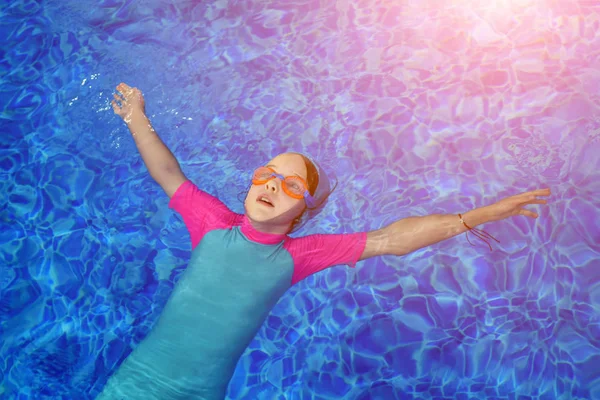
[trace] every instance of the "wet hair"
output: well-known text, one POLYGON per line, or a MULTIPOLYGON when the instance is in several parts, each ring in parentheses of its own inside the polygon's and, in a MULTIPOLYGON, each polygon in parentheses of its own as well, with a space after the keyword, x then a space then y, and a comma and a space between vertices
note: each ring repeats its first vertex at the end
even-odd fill
MULTIPOLYGON (((312 195, 314 195, 318 187, 319 181, 319 175, 317 167, 306 157, 304 155, 297 153, 292 153, 301 156, 305 164, 307 172, 307 181, 309 193, 312 195)), ((302 226, 303 226, 307 219, 303 218, 306 213, 307 207, 305 207, 301 214, 293 220, 289 233, 293 232, 297 230, 302 226)))

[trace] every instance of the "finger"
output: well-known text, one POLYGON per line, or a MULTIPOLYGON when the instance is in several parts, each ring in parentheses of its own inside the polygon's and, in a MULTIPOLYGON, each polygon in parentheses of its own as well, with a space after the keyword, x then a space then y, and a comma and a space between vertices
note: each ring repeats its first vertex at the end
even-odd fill
POLYGON ((523 209, 518 212, 522 215, 527 216, 533 218, 537 218, 538 216, 538 214, 534 212, 527 210, 523 209))
POLYGON ((113 98, 118 102, 121 103, 125 102, 125 98, 123 96, 115 94, 113 94, 113 98))
POLYGON ((127 86, 118 86, 116 90, 123 98, 127 98, 133 91, 134 90, 127 86))
POLYGON ((544 188, 546 189, 540 189, 527 192, 523 193, 523 195, 534 196, 548 196, 551 194, 551 190, 548 188, 544 188))
POLYGON ((536 192, 527 192, 529 193, 524 193, 520 196, 519 197, 521 201, 526 202, 530 202, 537 201, 539 196, 545 196, 547 195, 533 194, 536 192))
POLYGON ((117 93, 125 99, 131 94, 132 90, 128 89, 120 88, 122 89, 117 89, 117 93))
POLYGON ((547 200, 536 199, 534 200, 528 201, 522 204, 522 206, 526 205, 535 204, 546 204, 548 203, 547 200))
POLYGON ((113 110, 115 113, 119 113, 121 110, 121 109, 114 100, 112 101, 111 102, 111 103, 113 110))
POLYGON ((117 89, 121 89, 125 91, 130 90, 131 90, 131 87, 128 85, 122 82, 117 86, 117 89))

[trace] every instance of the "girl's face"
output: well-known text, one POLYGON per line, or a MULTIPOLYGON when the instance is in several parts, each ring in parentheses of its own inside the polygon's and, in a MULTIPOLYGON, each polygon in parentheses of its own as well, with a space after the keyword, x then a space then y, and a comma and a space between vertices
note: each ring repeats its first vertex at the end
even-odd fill
MULTIPOLYGON (((264 184, 256 185, 252 184, 245 199, 244 203, 246 214, 253 227, 259 231, 267 233, 282 234, 288 233, 292 224, 294 219, 302 213, 305 207, 305 203, 304 199, 295 199, 286 194, 282 188, 282 183, 279 178, 275 178, 268 181, 264 184), (271 200, 272 206, 260 200, 259 200, 264 194, 271 200)), ((307 181, 307 169, 303 158, 299 154, 284 153, 270 160, 267 165, 277 173, 285 177, 290 176, 299 176, 307 181)))

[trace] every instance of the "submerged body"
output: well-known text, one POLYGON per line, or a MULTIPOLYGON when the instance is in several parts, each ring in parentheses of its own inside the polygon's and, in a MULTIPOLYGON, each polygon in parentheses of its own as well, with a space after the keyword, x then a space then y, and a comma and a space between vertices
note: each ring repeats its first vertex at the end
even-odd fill
POLYGON ((159 400, 182 399, 223 399, 238 360, 262 324, 272 308, 289 287, 311 274, 333 265, 344 264, 354 265, 364 250, 367 234, 315 235, 294 239, 284 234, 265 234, 254 229, 246 216, 231 212, 224 204, 187 181, 181 185, 172 198, 169 206, 181 214, 190 233, 193 251, 191 261, 176 286, 158 322, 151 332, 129 356, 110 379, 99 399, 104 400, 130 399, 159 400))

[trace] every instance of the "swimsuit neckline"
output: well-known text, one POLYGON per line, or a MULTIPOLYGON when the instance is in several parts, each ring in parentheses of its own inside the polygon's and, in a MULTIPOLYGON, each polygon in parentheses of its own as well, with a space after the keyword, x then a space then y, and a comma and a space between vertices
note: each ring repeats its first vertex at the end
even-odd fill
POLYGON ((255 229, 251 224, 246 214, 243 215, 242 223, 240 228, 245 237, 252 241, 262 244, 268 245, 272 245, 277 244, 285 240, 287 236, 286 234, 274 234, 261 232, 255 229))

